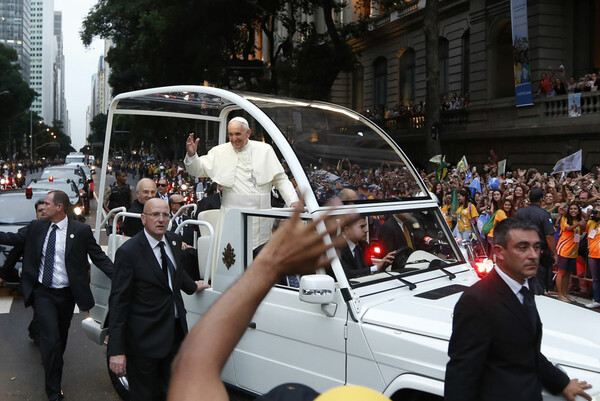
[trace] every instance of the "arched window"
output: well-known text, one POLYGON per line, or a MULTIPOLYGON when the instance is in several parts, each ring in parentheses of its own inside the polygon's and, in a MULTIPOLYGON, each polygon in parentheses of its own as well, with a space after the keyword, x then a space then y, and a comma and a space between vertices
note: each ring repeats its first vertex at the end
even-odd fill
POLYGON ((440 89, 440 94, 445 97, 448 93, 449 71, 449 41, 445 38, 439 38, 439 55, 440 89))
POLYGON ((462 63, 461 73, 462 93, 466 94, 470 92, 470 31, 468 28, 464 33, 461 39, 461 50, 462 54, 461 65, 462 63))
POLYGON ((383 57, 379 57, 374 61, 373 66, 374 71, 373 88, 373 106, 376 108, 380 106, 387 105, 387 60, 383 57))
POLYGON ((406 106, 415 101, 415 51, 411 48, 406 48, 399 54, 399 103, 406 106))
POLYGON ((512 41, 511 36, 511 24, 509 19, 504 19, 497 22, 492 29, 490 35, 490 54, 489 52, 490 68, 488 78, 489 86, 491 90, 490 98, 515 97, 512 41))

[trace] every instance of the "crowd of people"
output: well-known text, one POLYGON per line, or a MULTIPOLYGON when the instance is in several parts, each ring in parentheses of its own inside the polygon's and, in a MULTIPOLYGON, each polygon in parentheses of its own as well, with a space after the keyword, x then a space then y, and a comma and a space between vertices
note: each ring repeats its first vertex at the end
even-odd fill
MULTIPOLYGON (((401 117, 406 117, 423 116, 425 111, 425 102, 422 101, 417 103, 411 101, 408 105, 396 104, 391 109, 386 105, 381 105, 372 109, 367 109, 362 113, 364 116, 373 120, 377 120, 401 117)), ((457 110, 464 110, 470 105, 469 93, 461 94, 456 92, 452 95, 443 96, 440 108, 442 111, 457 110)))
POLYGON ((596 91, 600 85, 600 71, 598 74, 594 72, 585 74, 576 80, 574 76, 570 76, 567 80, 564 65, 560 65, 558 75, 551 65, 548 68, 548 72, 542 72, 539 80, 537 94, 539 96, 551 97, 559 95, 564 95, 572 93, 576 93, 596 91))
MULTIPOLYGON (((580 171, 553 175, 533 168, 515 170, 498 175, 497 158, 492 150, 490 159, 497 161, 485 165, 483 172, 478 173, 476 169, 464 169, 450 168, 447 180, 442 179, 435 173, 420 172, 430 189, 436 196, 448 225, 453 229, 456 237, 464 239, 476 238, 486 244, 491 252, 493 241, 493 228, 499 221, 519 214, 533 204, 547 212, 552 226, 544 235, 553 235, 548 251, 549 255, 555 259, 549 264, 558 270, 556 286, 550 281, 541 286, 550 293, 555 291, 560 301, 575 302, 568 294, 571 276, 593 277, 593 301, 586 306, 593 308, 600 307, 600 258, 597 233, 600 207, 600 185, 598 181, 599 169, 585 173, 580 171)), ((573 280, 573 289, 577 289, 578 281, 573 280)))

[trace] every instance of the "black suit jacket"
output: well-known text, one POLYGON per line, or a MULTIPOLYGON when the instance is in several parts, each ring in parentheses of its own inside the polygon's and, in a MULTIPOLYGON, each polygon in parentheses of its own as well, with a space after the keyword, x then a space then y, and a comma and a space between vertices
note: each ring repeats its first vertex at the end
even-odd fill
POLYGON ((175 259, 176 273, 173 281, 173 292, 171 289, 143 231, 141 231, 125 243, 116 251, 115 266, 109 303, 109 334, 108 355, 134 355, 157 359, 165 357, 170 350, 174 340, 175 314, 173 305, 176 305, 183 331, 187 334, 187 326, 181 290, 193 295, 197 287, 194 281, 186 274, 181 266, 181 236, 168 232, 165 235, 175 259))
MULTIPOLYGON (((113 270, 113 264, 104 253, 93 237, 90 226, 74 220, 68 219, 65 253, 65 263, 71 291, 80 310, 86 311, 91 309, 94 305, 94 300, 90 288, 88 254, 94 264, 110 277, 113 270)), ((22 291, 26 306, 31 305, 33 289, 39 284, 38 279, 41 262, 43 244, 51 222, 47 220, 34 220, 28 226, 16 233, 8 233, 0 232, 0 243, 16 246, 21 244, 24 248, 21 281, 22 291)))
POLYGON ((453 330, 449 348, 450 360, 446 368, 445 389, 445 401, 487 400, 504 401, 530 401, 541 400, 542 385, 554 394, 560 393, 569 382, 568 376, 546 359, 540 350, 542 334, 542 325, 538 315, 535 329, 528 319, 524 308, 516 296, 496 271, 492 270, 489 275, 465 291, 456 305, 454 311, 453 330))
MULTIPOLYGON (((132 237, 139 232, 143 230, 144 226, 140 218, 136 218, 126 217, 121 225, 121 230, 124 235, 132 237)), ((128 210, 128 212, 135 213, 143 213, 144 205, 140 203, 138 199, 135 199, 128 210)))
POLYGON ((384 255, 395 250, 408 246, 405 234, 396 220, 393 216, 390 216, 384 223, 381 227, 379 232, 379 236, 380 242, 383 248, 383 253, 384 255))
POLYGON ((341 247, 340 260, 343 268, 347 278, 370 275, 371 273, 370 265, 364 260, 365 251, 367 244, 361 241, 357 246, 361 247, 361 251, 363 258, 363 263, 365 267, 358 266, 357 262, 353 254, 350 250, 350 247, 347 245, 342 248, 341 247))

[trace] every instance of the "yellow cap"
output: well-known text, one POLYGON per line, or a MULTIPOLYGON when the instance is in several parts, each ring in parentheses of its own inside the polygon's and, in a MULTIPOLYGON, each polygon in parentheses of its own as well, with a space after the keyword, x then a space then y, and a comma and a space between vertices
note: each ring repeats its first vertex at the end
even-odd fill
POLYGON ((322 394, 315 399, 315 401, 390 401, 389 399, 378 392, 369 388, 358 386, 341 386, 330 390, 322 394))

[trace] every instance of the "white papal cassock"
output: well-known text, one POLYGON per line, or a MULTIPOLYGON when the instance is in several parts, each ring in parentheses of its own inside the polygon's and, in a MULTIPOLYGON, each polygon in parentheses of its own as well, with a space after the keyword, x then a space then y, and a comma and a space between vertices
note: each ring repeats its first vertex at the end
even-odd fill
MULTIPOLYGON (((272 147, 265 143, 249 140, 245 147, 237 151, 229 142, 212 148, 207 155, 199 157, 195 154, 191 157, 186 155, 184 162, 187 172, 196 177, 209 177, 223 187, 222 196, 221 217, 231 208, 258 209, 267 209, 271 207, 270 196, 272 187, 276 187, 288 206, 299 200, 295 190, 288 178, 272 147)), ((253 243, 255 247, 267 241, 271 234, 272 219, 253 219, 253 243)))

